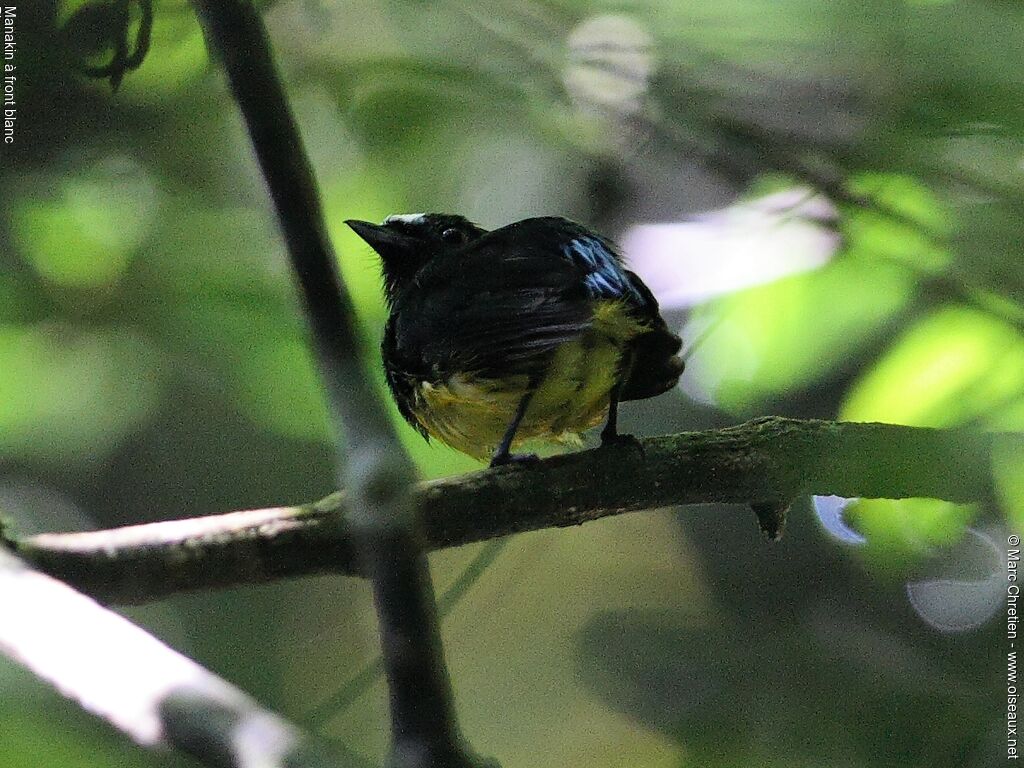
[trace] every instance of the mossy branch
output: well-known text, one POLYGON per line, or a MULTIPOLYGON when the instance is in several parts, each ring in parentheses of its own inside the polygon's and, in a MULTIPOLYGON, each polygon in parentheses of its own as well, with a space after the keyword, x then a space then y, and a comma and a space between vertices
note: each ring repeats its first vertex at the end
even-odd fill
MULTIPOLYGON (((892 425, 764 418, 726 429, 684 433, 642 440, 644 453, 629 448, 597 449, 549 458, 534 466, 497 468, 419 484, 414 489, 428 546, 438 549, 544 528, 570 526, 616 514, 683 504, 724 503, 783 505, 803 494, 893 498, 932 497, 961 502, 992 500, 991 457, 999 444, 1024 444, 1024 434, 993 434, 892 425)), ((337 520, 352 515, 341 492, 313 504, 238 512, 92 532, 39 535, 15 542, 18 553, 39 568, 109 602, 144 602, 183 591, 251 584, 304 575, 331 573, 356 574, 358 570, 353 533, 337 520)))

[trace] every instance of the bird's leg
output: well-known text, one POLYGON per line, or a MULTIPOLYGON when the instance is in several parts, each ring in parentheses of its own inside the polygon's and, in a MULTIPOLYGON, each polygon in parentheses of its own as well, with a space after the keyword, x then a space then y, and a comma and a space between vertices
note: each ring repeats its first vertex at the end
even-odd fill
POLYGON ((616 382, 611 389, 609 397, 609 408, 606 423, 601 433, 601 446, 618 446, 635 447, 643 454, 643 448, 638 439, 634 435, 619 434, 617 427, 617 414, 620 394, 623 382, 628 374, 633 360, 630 356, 622 367, 622 371, 616 382))
POLYGON ((490 463, 491 467, 514 463, 532 463, 539 460, 537 454, 511 454, 510 449, 516 433, 534 393, 535 388, 531 386, 523 396, 519 404, 515 415, 509 425, 490 463))

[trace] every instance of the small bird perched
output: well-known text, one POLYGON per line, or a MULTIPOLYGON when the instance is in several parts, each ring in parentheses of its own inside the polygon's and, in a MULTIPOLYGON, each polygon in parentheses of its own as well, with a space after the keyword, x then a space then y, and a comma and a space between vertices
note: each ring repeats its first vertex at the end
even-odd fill
POLYGON ((381 257, 385 296, 390 312, 381 349, 387 381, 403 417, 427 439, 431 436, 471 456, 491 460, 491 466, 537 459, 535 455, 517 455, 510 452, 526 439, 545 439, 579 443, 579 433, 606 420, 601 444, 635 443, 635 438, 617 433, 617 403, 656 396, 674 387, 683 369, 680 338, 667 328, 651 290, 633 273, 626 269, 612 243, 578 224, 558 217, 529 218, 488 232, 460 216, 441 214, 391 215, 380 225, 354 220, 346 221, 381 257))

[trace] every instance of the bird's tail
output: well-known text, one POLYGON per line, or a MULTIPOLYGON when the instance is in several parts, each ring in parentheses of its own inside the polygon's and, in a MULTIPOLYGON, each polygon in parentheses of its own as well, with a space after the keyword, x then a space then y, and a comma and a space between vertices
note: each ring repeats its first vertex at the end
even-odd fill
POLYGON ((683 345, 680 337, 669 330, 664 321, 658 318, 657 326, 636 338, 631 346, 632 360, 631 368, 620 394, 620 399, 624 401, 644 399, 659 395, 673 388, 677 383, 684 369, 684 360, 677 354, 683 345))

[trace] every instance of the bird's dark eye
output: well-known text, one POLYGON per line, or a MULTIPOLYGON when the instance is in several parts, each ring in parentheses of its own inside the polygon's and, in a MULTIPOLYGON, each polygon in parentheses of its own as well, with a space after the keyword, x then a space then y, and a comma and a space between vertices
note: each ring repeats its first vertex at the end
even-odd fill
POLYGON ((467 238, 464 232, 456 228, 447 228, 441 233, 441 237, 444 242, 448 244, 461 244, 465 242, 467 238))

